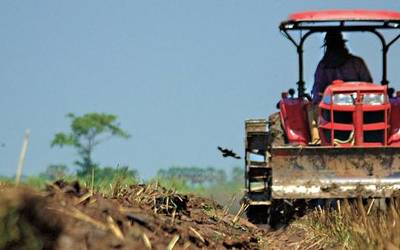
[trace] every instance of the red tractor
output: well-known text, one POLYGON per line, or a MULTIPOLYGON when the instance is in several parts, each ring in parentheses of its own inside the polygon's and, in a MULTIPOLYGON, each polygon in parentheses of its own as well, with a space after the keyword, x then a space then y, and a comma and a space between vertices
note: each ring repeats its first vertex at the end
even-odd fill
POLYGON ((400 93, 388 93, 387 64, 387 54, 390 48, 400 37, 400 12, 361 10, 330 10, 295 13, 279 25, 280 32, 297 48, 299 67, 299 79, 297 83, 297 96, 294 96, 294 89, 282 94, 282 99, 278 102, 279 111, 267 119, 254 119, 246 120, 245 184, 246 192, 245 199, 249 206, 247 213, 249 220, 261 223, 271 223, 288 211, 296 211, 296 205, 308 200, 329 201, 345 198, 352 198, 384 201, 400 194, 400 93), (382 45, 382 79, 380 84, 363 82, 344 82, 338 79, 328 86, 323 93, 322 100, 318 105, 318 117, 316 126, 320 139, 320 144, 311 144, 311 130, 307 110, 312 104, 306 91, 303 76, 303 46, 307 38, 314 33, 324 33, 329 31, 350 32, 368 32, 377 36, 382 45), (396 32, 388 42, 383 31, 396 32), (293 32, 299 32, 298 40, 293 36, 293 32))

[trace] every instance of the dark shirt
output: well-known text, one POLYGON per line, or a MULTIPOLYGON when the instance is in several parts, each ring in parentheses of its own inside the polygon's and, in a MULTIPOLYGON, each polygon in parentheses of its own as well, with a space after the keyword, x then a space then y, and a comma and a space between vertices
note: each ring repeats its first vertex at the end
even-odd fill
POLYGON ((334 63, 325 57, 321 60, 317 67, 315 74, 315 82, 312 91, 313 100, 313 104, 318 104, 322 98, 322 94, 327 86, 331 84, 335 80, 342 80, 345 82, 356 81, 367 82, 371 82, 373 81, 369 71, 366 65, 363 60, 359 57, 355 56, 351 54, 346 54, 344 60, 338 65, 334 63))

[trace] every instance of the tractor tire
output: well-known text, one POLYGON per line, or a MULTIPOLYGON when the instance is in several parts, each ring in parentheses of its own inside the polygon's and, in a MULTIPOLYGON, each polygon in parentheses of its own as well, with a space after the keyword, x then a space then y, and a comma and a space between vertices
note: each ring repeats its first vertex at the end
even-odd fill
POLYGON ((246 211, 246 214, 248 221, 256 225, 258 225, 269 224, 270 216, 269 212, 270 208, 269 206, 259 205, 252 205, 251 207, 250 205, 246 211))
POLYGON ((271 114, 268 119, 269 123, 269 143, 267 143, 271 146, 280 146, 285 145, 287 140, 286 139, 285 133, 283 128, 279 111, 275 113, 271 114))
POLYGON ((286 226, 294 219, 296 215, 295 206, 291 206, 286 203, 282 200, 273 200, 271 205, 254 205, 249 207, 246 212, 247 218, 250 222, 256 225, 267 225, 271 228, 276 229, 286 226))

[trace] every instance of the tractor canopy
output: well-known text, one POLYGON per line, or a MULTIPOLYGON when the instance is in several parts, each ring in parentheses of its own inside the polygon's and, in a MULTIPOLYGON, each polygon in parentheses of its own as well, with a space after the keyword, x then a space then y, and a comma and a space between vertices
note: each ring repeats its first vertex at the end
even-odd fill
POLYGON ((400 14, 399 12, 383 10, 323 10, 321 11, 311 11, 299 12, 291 14, 286 22, 283 22, 283 24, 288 23, 313 22, 319 22, 342 21, 369 21, 374 22, 378 21, 385 22, 391 22, 398 23, 400 20, 400 14))
POLYGON ((310 11, 294 13, 289 15, 288 19, 284 21, 280 24, 279 28, 283 35, 291 41, 296 47, 299 58, 299 79, 297 83, 298 87, 298 94, 300 98, 306 96, 305 91, 303 75, 303 46, 305 41, 311 34, 325 32, 334 30, 344 32, 370 32, 378 37, 382 46, 382 77, 381 84, 386 86, 389 82, 387 76, 387 54, 391 45, 400 38, 400 12, 381 10, 321 10, 319 11, 310 11), (381 30, 396 30, 395 35, 387 42, 381 30), (295 30, 300 32, 300 38, 296 40, 292 34, 295 30))

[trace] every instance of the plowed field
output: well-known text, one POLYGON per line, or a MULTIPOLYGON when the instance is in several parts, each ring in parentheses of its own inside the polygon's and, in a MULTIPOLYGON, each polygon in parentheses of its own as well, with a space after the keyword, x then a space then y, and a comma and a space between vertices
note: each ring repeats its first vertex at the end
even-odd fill
POLYGON ((238 215, 229 214, 225 208, 208 199, 187 195, 182 195, 155 185, 133 185, 129 187, 121 187, 112 194, 105 195, 100 193, 94 193, 76 183, 65 183, 60 181, 48 186, 47 191, 39 192, 24 188, 2 187, 0 194, 1 239, 0 244, 1 249, 33 249, 37 248, 52 249, 261 249, 266 248, 265 231, 249 223, 238 215))

